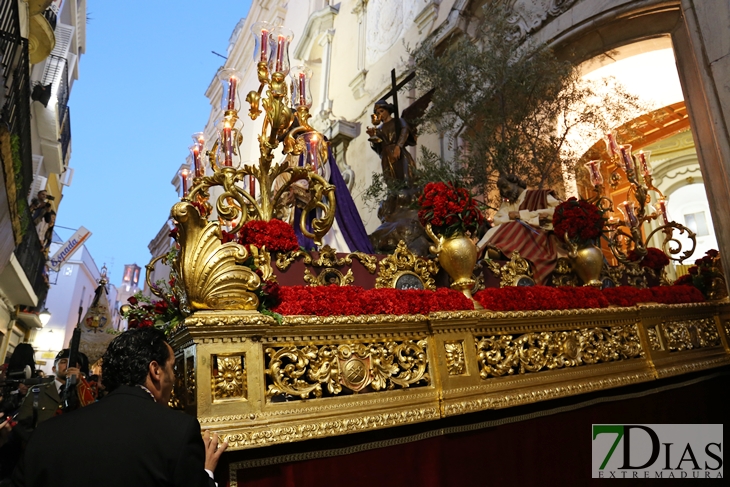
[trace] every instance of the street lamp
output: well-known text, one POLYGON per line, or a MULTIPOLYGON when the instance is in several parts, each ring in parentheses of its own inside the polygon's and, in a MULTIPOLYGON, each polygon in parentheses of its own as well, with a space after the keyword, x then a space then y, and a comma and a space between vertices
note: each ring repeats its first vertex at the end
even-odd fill
POLYGON ((50 320, 52 315, 45 306, 39 314, 39 319, 42 325, 45 326, 48 324, 50 320))

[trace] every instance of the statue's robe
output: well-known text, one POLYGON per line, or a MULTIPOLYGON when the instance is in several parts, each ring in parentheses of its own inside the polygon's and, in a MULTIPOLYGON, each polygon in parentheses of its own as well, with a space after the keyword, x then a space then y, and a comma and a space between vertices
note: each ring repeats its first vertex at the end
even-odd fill
POLYGON ((498 249, 509 259, 515 250, 524 258, 530 261, 533 265, 535 282, 543 285, 555 267, 560 247, 559 241, 552 232, 552 216, 555 208, 560 202, 553 195, 552 190, 524 190, 515 202, 504 202, 494 217, 495 226, 490 229, 479 242, 478 247, 489 245, 498 249), (519 211, 520 215, 519 221, 509 219, 510 211, 519 211), (540 226, 540 219, 548 220, 550 222, 540 226))

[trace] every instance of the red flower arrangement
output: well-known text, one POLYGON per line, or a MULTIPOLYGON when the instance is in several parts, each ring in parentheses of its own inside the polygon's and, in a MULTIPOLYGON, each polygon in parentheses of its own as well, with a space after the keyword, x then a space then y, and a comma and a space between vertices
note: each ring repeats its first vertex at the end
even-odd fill
POLYGON ((609 302, 599 289, 588 287, 563 287, 534 286, 530 287, 516 287, 490 288, 477 292, 473 297, 486 309, 497 311, 522 311, 603 308, 608 306, 609 302))
POLYGON ((420 223, 424 226, 431 224, 434 232, 445 237, 450 237, 458 233, 465 234, 469 232, 474 233, 483 222, 484 218, 475 201, 467 190, 453 183, 432 182, 427 184, 418 200, 419 208, 418 215, 420 223))
POLYGON ((184 318, 178 307, 178 301, 171 289, 174 287, 174 279, 167 283, 160 279, 153 287, 162 294, 162 299, 158 300, 154 300, 138 291, 136 294, 128 298, 129 305, 122 312, 123 317, 127 320, 128 328, 132 328, 153 326, 168 331, 183 320, 184 318))
POLYGON ((272 310, 283 315, 314 315, 321 316, 375 314, 427 314, 436 311, 473 310, 473 303, 460 292, 446 288, 440 288, 436 291, 420 290, 404 290, 385 288, 365 290, 356 286, 281 286, 279 295, 282 302, 272 310))
POLYGON ((598 238, 602 233, 605 222, 604 216, 597 206, 585 200, 577 200, 574 196, 569 199, 559 204, 555 209, 553 217, 553 225, 555 234, 561 239, 567 234, 568 239, 577 244, 586 244, 598 238))
POLYGON ((253 245, 259 248, 265 247, 267 251, 271 253, 292 251, 298 249, 299 245, 292 226, 278 219, 273 219, 269 221, 257 220, 252 220, 245 223, 237 236, 221 229, 221 239, 223 243, 234 241, 243 245, 253 245))
POLYGON ((695 261, 695 265, 688 269, 688 274, 679 277, 674 284, 676 286, 692 286, 700 291, 707 298, 712 291, 714 279, 722 278, 722 274, 718 269, 720 268, 719 257, 719 251, 712 249, 707 251, 705 256, 695 261))
MULTIPOLYGON (((670 263, 669 257, 660 249, 652 247, 647 248, 647 253, 640 262, 641 267, 649 268, 659 273, 664 267, 670 263)), ((629 260, 637 262, 640 258, 636 251, 633 250, 628 254, 629 260)))

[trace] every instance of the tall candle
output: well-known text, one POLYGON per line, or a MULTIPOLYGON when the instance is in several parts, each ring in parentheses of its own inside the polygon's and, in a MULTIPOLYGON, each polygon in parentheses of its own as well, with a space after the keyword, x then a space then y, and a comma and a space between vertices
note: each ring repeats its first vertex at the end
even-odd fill
POLYGON ((299 106, 306 106, 306 77, 304 73, 299 73, 299 80, 298 78, 299 86, 299 106))
POLYGON ((253 175, 249 175, 249 193, 255 200, 256 196, 256 180, 253 175))
POLYGON ((237 83, 237 78, 234 76, 229 77, 228 97, 228 101, 227 110, 235 110, 235 102, 237 83))
POLYGON ((605 136, 605 141, 609 155, 612 158, 617 155, 619 151, 619 147, 615 138, 614 133, 608 132, 605 136))
POLYGON ((622 165, 624 170, 627 174, 633 173, 634 169, 634 162, 631 153, 631 145, 623 145, 619 148, 621 157, 622 165))
POLYGON ((276 67, 275 72, 282 72, 283 68, 283 62, 286 49, 286 37, 282 35, 278 35, 278 43, 276 59, 276 67))
POLYGON ((313 135, 309 140, 309 144, 310 162, 312 166, 312 170, 316 173, 318 169, 319 145, 319 140, 317 136, 313 135))
POLYGON ((224 166, 228 167, 232 167, 232 142, 231 129, 230 125, 228 121, 225 121, 223 129, 223 142, 224 162, 224 166))
POLYGON ((268 62, 268 54, 269 34, 268 30, 262 28, 261 33, 261 47, 260 62, 268 62))
POLYGON ((585 166, 586 166, 589 172, 591 182, 595 187, 603 183, 603 179, 600 170, 600 161, 598 160, 588 161, 585 166))
POLYGON ((200 160, 200 149, 197 143, 193 145, 192 152, 193 152, 194 174, 195 177, 202 177, 202 170, 200 160))
POLYGON ((182 190, 183 197, 187 195, 188 191, 188 171, 187 169, 183 169, 180 174, 181 178, 182 190))
POLYGON ((652 170, 649 164, 648 157, 650 153, 649 151, 645 152, 641 149, 637 155, 638 162, 639 161, 643 176, 646 177, 652 175, 652 170))
POLYGON ((667 209, 667 203, 665 199, 659 199, 657 203, 660 211, 662 215, 663 223, 665 224, 669 223, 669 221, 667 209))
POLYGON ((622 204, 623 209, 626 216, 631 227, 635 227, 638 226, 639 222, 634 210, 634 204, 629 201, 624 201, 622 204))

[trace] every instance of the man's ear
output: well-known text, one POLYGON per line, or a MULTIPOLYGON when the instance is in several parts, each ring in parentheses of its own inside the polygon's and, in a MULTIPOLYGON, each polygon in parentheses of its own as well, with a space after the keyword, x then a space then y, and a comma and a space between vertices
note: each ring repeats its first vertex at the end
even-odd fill
POLYGON ((154 360, 150 362, 148 369, 149 371, 150 378, 155 381, 160 381, 162 373, 162 368, 157 361, 154 360))

